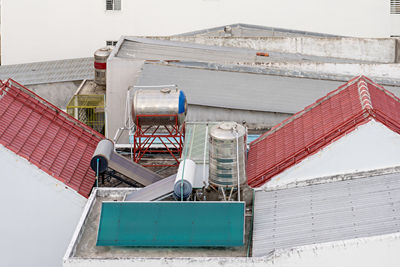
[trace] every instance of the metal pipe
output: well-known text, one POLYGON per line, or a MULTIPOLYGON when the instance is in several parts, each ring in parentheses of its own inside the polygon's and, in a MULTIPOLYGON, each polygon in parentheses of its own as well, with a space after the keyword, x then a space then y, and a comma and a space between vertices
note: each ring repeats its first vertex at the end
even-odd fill
POLYGON ((236 153, 237 161, 237 175, 238 191, 238 201, 240 201, 240 181, 239 164, 239 147, 238 136, 238 132, 236 131, 236 149, 237 155, 236 153))
POLYGON ((208 125, 207 123, 205 134, 204 152, 203 159, 203 185, 206 186, 205 171, 206 167, 205 163, 206 165, 206 155, 208 139, 208 125))

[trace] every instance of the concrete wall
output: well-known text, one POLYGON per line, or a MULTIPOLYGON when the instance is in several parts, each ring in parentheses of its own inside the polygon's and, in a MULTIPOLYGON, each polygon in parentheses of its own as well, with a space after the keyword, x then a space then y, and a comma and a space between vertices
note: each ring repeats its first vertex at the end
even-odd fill
POLYGON ((1 17, 1 32, 2 64, 12 64, 91 56, 96 49, 105 45, 105 40, 117 40, 122 35, 169 35, 207 28, 236 23, 243 23, 309 31, 348 36, 365 37, 389 37, 391 33, 390 7, 389 0, 355 0, 351 1, 343 0, 330 1, 312 0, 299 1, 285 0, 252 0, 248 1, 238 0, 172 0, 168 1, 158 0, 139 1, 135 0, 122 0, 122 11, 105 11, 105 0, 51 0, 2 0, 1 17))
POLYGON ((191 42, 200 44, 233 47, 238 47, 270 52, 272 51, 279 52, 299 54, 306 55, 358 60, 379 62, 384 63, 392 63, 396 61, 396 39, 390 38, 385 39, 343 38, 328 38, 306 37, 276 37, 254 38, 220 38, 214 37, 210 38, 206 37, 183 37, 161 37, 158 39, 166 39, 174 41, 191 42))
POLYGON ((242 257, 238 258, 233 257, 229 258, 165 258, 160 259, 148 258, 118 259, 76 259, 70 258, 64 260, 64 267, 101 267, 105 266, 126 267, 168 267, 166 266, 183 267, 189 266, 196 267, 218 267, 222 266, 227 267, 242 267, 246 266, 257 267, 318 267, 322 266, 327 267, 352 267, 356 266, 371 267, 381 266, 390 267, 397 267, 400 260, 400 255, 398 252, 400 248, 400 234, 391 234, 375 237, 363 238, 297 247, 290 249, 276 251, 268 257, 253 258, 253 257, 246 258, 242 257))
POLYGON ((62 265, 62 259, 86 203, 86 199, 57 180, 4 147, 0 144, 0 157, 1 173, 0 177, 2 188, 0 196, 0 211, 1 215, 0 226, 0 266, 44 266, 53 267, 62 265))
MULTIPOLYGON (((326 63, 304 62, 272 62, 270 63, 266 63, 263 65, 265 68, 272 69, 286 70, 292 72, 309 72, 318 73, 321 77, 323 74, 327 74, 335 76, 348 76, 355 77, 355 76, 364 75, 368 77, 373 78, 387 79, 390 84, 389 81, 395 79, 400 81, 400 64, 362 64, 340 63, 326 63)), ((349 78, 347 77, 343 80, 349 80, 349 78)))
POLYGON ((67 105, 79 86, 82 81, 72 81, 70 82, 64 82, 52 83, 32 85, 27 85, 27 89, 28 88, 40 96, 59 108, 65 110, 67 105))
POLYGON ((400 135, 394 132, 379 122, 372 120, 366 124, 360 126, 353 131, 337 140, 321 150, 275 176, 260 188, 271 188, 280 187, 288 184, 326 176, 372 170, 396 166, 400 166, 400 158, 397 153, 400 149, 400 135))

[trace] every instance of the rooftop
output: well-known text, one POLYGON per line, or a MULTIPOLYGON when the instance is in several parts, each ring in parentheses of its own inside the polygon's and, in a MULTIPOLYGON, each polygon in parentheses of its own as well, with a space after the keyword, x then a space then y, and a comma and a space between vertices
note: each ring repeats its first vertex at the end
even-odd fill
POLYGON ((105 137, 78 121, 48 102, 13 80, 10 79, 5 82, 0 84, 0 143, 4 146, 20 156, 25 158, 30 162, 84 196, 88 198, 95 180, 95 175, 90 166, 90 161, 98 142, 105 137))
POLYGON ((335 35, 304 31, 288 29, 279 28, 275 27, 267 27, 258 25, 254 25, 241 23, 237 23, 228 25, 216 27, 189 32, 176 35, 177 36, 208 36, 213 37, 215 36, 220 37, 220 36, 224 37, 228 36, 233 37, 285 37, 289 36, 296 37, 301 36, 324 37, 342 37, 335 35))
POLYGON ((289 249, 300 246, 337 241, 396 233, 400 232, 400 167, 390 168, 361 173, 355 173, 322 178, 309 185, 307 181, 302 184, 294 184, 286 189, 266 191, 256 191, 255 195, 254 212, 253 255, 256 257, 270 255, 275 250, 289 249))
POLYGON ((75 59, 71 59, 39 62, 23 64, 9 65, 4 65, 0 66, 0 79, 3 80, 10 78, 17 80, 24 85, 31 85, 60 82, 71 81, 78 81, 86 79, 94 79, 93 58, 77 58, 75 59))
POLYGON ((355 78, 302 110, 274 127, 251 143, 248 158, 249 163, 247 168, 248 184, 253 187, 258 187, 264 184, 275 175, 292 166, 353 130, 358 126, 374 119, 382 123, 395 132, 400 133, 400 99, 382 87, 363 76, 355 78))
POLYGON ((224 64, 260 64, 268 62, 299 62, 303 61, 322 62, 349 63, 360 63, 365 61, 327 57, 278 52, 268 52, 269 56, 257 56, 258 50, 244 48, 217 46, 206 45, 184 42, 155 39, 146 38, 130 37, 124 36, 119 42, 113 52, 116 57, 122 58, 144 60, 188 61, 203 62, 210 62, 224 64))
POLYGON ((246 215, 246 226, 245 245, 238 247, 230 247, 224 248, 220 247, 214 248, 192 248, 188 247, 172 248, 167 247, 163 248, 149 247, 126 247, 104 246, 96 246, 100 217, 102 203, 105 201, 122 201, 126 195, 138 189, 130 188, 120 188, 116 189, 110 188, 98 188, 92 194, 88 202, 69 248, 65 257, 72 259, 107 259, 130 258, 165 258, 188 257, 246 257, 248 250, 248 237, 251 216, 246 215))

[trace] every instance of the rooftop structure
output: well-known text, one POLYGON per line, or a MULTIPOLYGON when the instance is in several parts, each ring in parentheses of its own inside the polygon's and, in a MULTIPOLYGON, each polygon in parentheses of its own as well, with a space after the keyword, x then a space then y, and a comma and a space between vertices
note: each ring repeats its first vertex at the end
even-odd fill
MULTIPOLYGON (((299 161, 304 166, 314 161, 305 159, 318 152, 325 153, 327 158, 322 159, 322 153, 314 159, 320 158, 324 162, 337 161, 333 168, 328 168, 333 174, 342 172, 346 162, 340 163, 336 160, 347 158, 335 155, 333 147, 324 150, 324 148, 333 143, 337 143, 340 138, 346 136, 347 149, 353 153, 352 157, 366 158, 365 151, 359 147, 367 149, 371 146, 369 151, 376 155, 380 153, 387 156, 391 148, 398 145, 398 133, 400 133, 400 119, 399 115, 400 105, 400 100, 387 90, 363 76, 355 78, 276 126, 251 143, 248 158, 248 184, 253 187, 260 187, 272 178, 285 171, 290 172, 293 166, 299 165, 299 161), (380 147, 378 151, 372 149, 373 144, 362 144, 366 139, 373 136, 378 139, 375 143, 380 142, 380 147), (354 137, 348 133, 360 128, 360 131, 355 132, 354 137), (374 136, 373 131, 378 132, 378 136, 374 136), (357 138, 360 144, 356 147, 357 138), (348 142, 350 137, 354 142, 348 142), (356 137, 360 134, 365 137, 356 137)), ((376 163, 369 166, 366 161, 363 168, 377 168, 379 164, 388 164, 393 161, 384 157, 379 160, 370 159, 376 163)), ((297 179, 304 176, 297 172, 288 174, 290 176, 297 179)), ((361 167, 355 163, 363 160, 353 161, 351 161, 354 168, 361 167)), ((316 169, 311 168, 309 172, 311 177, 316 169)), ((288 179, 290 178, 277 177, 275 181, 288 179)), ((301 171, 301 167, 296 167, 296 171, 301 171)), ((347 150, 339 149, 343 154, 347 150)), ((317 177, 322 175, 314 173, 317 177)))
POLYGON ((288 188, 264 191, 260 190, 255 193, 254 214, 254 226, 252 250, 253 257, 268 256, 276 250, 286 250, 301 246, 329 242, 398 233, 400 232, 399 215, 400 191, 400 167, 395 167, 360 173, 355 173, 319 178, 315 181, 306 181, 297 185, 292 183, 288 188))
POLYGON ((79 81, 87 79, 94 79, 93 64, 93 58, 75 58, 77 59, 60 60, 39 62, 31 63, 0 66, 0 79, 5 80, 11 78, 17 80, 24 85, 32 85, 61 82, 70 81, 79 81))
MULTIPOLYGON (((256 129, 267 129, 280 122, 301 108, 310 104, 317 99, 340 85, 338 81, 345 80, 349 77, 331 75, 323 73, 310 73, 298 71, 291 71, 267 68, 263 64, 271 61, 320 62, 363 62, 359 60, 350 60, 325 57, 319 57, 277 52, 271 52, 269 57, 263 57, 255 55, 258 50, 233 47, 214 46, 164 40, 158 40, 146 38, 122 37, 108 59, 107 70, 107 110, 106 136, 113 138, 118 129, 124 125, 124 117, 127 91, 130 86, 146 86, 175 84, 187 93, 189 106, 188 113, 188 121, 212 121, 233 120, 241 123, 246 120, 248 127, 256 129), (293 94, 297 97, 287 97, 293 94)), ((399 91, 395 85, 390 88, 395 94, 399 91)), ((127 137, 122 137, 123 142, 127 143, 127 137)), ((396 81, 390 81, 389 84, 396 85, 396 81)))
POLYGON ((65 251, 76 224, 82 212, 95 181, 95 175, 88 165, 96 145, 104 137, 102 136, 13 80, 9 79, 0 83, 0 159, 2 170, 1 182, 3 187, 7 189, 0 196, 0 208, 5 219, 0 222, 0 233, 3 237, 0 242, 1 255, 0 266, 61 266, 61 256, 65 251), (22 226, 22 222, 28 225, 22 226))
POLYGON ((194 266, 235 266, 239 264, 246 266, 275 266, 295 264, 299 266, 309 266, 327 260, 346 265, 348 261, 346 256, 350 252, 352 264, 362 262, 367 258, 366 266, 373 266, 377 254, 366 253, 373 247, 380 247, 374 251, 379 254, 384 250, 386 256, 383 260, 390 266, 394 264, 397 254, 394 249, 400 245, 397 237, 400 230, 398 220, 397 198, 399 167, 320 178, 296 184, 290 184, 286 188, 255 192, 254 213, 254 230, 251 229, 250 213, 246 213, 246 243, 244 247, 219 248, 205 247, 201 248, 155 247, 97 246, 101 205, 103 202, 116 203, 136 189, 120 189, 100 188, 93 192, 86 207, 76 231, 64 258, 64 266, 101 266, 109 264, 120 266, 127 264, 134 266, 161 266, 190 264, 194 266))
POLYGON ((0 93, 0 144, 14 152, 73 189, 83 196, 88 197, 95 181, 95 175, 89 166, 92 155, 98 143, 104 137, 38 96, 26 88, 14 81, 10 79, 1 84, 0 93))
POLYGON ((235 23, 237 24, 233 24, 216 27, 184 33, 175 35, 176 36, 196 36, 219 37, 281 37, 290 36, 297 37, 302 36, 325 37, 341 37, 341 36, 312 32, 297 30, 263 26, 240 23, 235 23))

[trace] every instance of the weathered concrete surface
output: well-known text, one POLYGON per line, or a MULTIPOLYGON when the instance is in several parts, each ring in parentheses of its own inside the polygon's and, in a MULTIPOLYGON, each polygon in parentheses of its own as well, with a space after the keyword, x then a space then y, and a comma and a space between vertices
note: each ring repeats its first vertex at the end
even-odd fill
POLYGON ((152 37, 150 38, 184 42, 188 42, 207 45, 233 47, 253 49, 267 52, 269 51, 316 56, 367 61, 385 63, 392 63, 396 62, 396 40, 392 38, 382 38, 378 39, 368 38, 359 38, 339 37, 335 38, 329 37, 263 37, 254 38, 232 37, 227 38, 217 37, 202 37, 180 36, 172 36, 170 37, 152 37))
POLYGON ((82 215, 85 221, 81 221, 77 228, 80 234, 78 240, 72 240, 70 246, 71 250, 67 253, 66 257, 74 258, 93 259, 97 259, 140 258, 165 258, 188 257, 245 257, 247 254, 251 215, 246 217, 246 232, 244 237, 245 243, 243 246, 235 247, 215 247, 217 248, 209 247, 178 247, 163 247, 159 248, 155 247, 125 247, 103 246, 96 246, 97 237, 101 210, 102 201, 122 201, 126 194, 130 193, 137 189, 128 188, 124 189, 120 188, 116 189, 105 188, 101 188, 92 193, 96 196, 89 199, 88 204, 91 207, 85 208, 84 212, 89 211, 88 213, 82 215))
POLYGON ((289 72, 304 72, 317 73, 321 76, 325 74, 340 76, 353 76, 364 75, 373 78, 392 80, 400 80, 400 64, 359 64, 337 63, 328 63, 306 62, 272 62, 268 63, 264 63, 262 66, 269 68, 282 70, 286 70, 289 72))
POLYGON ((45 84, 29 85, 27 87, 34 92, 54 105, 61 109, 65 110, 68 103, 81 83, 81 81, 73 81, 69 82, 49 83, 45 84))

